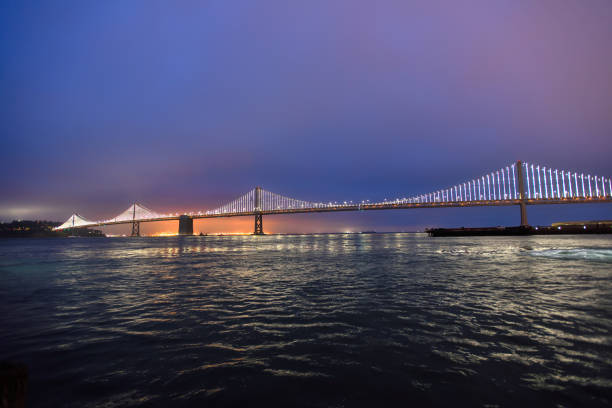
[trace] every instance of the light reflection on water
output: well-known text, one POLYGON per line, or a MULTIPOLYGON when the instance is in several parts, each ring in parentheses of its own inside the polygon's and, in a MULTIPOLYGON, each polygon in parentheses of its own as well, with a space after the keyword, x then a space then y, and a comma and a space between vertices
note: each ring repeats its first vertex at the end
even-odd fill
POLYGON ((417 405, 515 405, 527 399, 544 406, 606 406, 612 390, 612 240, 608 237, 537 237, 433 238, 412 234, 343 234, 311 236, 251 236, 28 240, 0 240, 0 305, 3 309, 0 357, 27 362, 31 371, 31 406, 190 405, 196 403, 242 406, 247 402, 277 405, 295 405, 296 397, 305 406, 346 406, 401 405, 408 400, 417 405))

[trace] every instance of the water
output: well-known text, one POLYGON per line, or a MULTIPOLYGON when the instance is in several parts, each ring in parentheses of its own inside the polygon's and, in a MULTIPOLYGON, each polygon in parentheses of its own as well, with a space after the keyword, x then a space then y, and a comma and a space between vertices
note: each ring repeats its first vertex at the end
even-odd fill
POLYGON ((397 406, 515 406, 521 404, 544 406, 607 406, 612 400, 612 238, 599 236, 433 238, 412 234, 366 234, 362 235, 272 236, 0 240, 0 358, 24 362, 30 369, 28 406, 97 407, 132 406, 302 406, 306 407, 397 406))

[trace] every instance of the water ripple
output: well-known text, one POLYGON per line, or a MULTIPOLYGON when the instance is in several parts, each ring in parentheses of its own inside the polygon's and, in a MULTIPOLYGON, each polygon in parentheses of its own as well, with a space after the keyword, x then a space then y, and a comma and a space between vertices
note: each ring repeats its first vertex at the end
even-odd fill
POLYGON ((132 239, 10 240, 0 241, 0 358, 23 361, 30 367, 30 406, 62 406, 87 407, 195 405, 234 406, 403 406, 407 400, 418 406, 515 406, 527 401, 540 406, 608 406, 612 401, 612 240, 608 237, 551 237, 431 238, 416 234, 315 235, 311 236, 219 237, 185 237, 132 239))

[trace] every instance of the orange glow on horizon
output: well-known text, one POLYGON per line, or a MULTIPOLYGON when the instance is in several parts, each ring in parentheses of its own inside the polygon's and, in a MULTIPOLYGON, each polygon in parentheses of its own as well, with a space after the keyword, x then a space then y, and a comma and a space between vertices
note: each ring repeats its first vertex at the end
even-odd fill
MULTIPOLYGON (((338 213, 332 214, 307 214, 285 215, 269 215, 263 217, 263 228, 265 234, 318 233, 338 233, 366 231, 375 230, 379 232, 390 231, 423 229, 427 225, 414 227, 414 221, 403 224, 372 227, 372 221, 377 218, 375 213, 363 216, 361 220, 349 215, 338 213)), ((252 216, 239 217, 194 219, 194 235, 247 235, 252 234, 254 229, 254 220, 252 216)), ((178 235, 178 221, 141 222, 140 231, 142 236, 173 236, 178 235)), ((131 224, 124 224, 99 228, 108 235, 130 235, 131 229, 131 224)), ((431 221, 435 225, 435 218, 431 221)))
POLYGON ((178 232, 157 232, 150 234, 146 234, 146 236, 158 237, 171 236, 177 236, 178 234, 178 232))

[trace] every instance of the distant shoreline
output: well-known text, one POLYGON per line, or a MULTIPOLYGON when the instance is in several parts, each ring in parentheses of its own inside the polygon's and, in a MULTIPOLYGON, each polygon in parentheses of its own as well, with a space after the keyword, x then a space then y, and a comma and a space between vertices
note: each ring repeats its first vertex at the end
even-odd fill
POLYGON ((75 229, 72 231, 54 231, 53 228, 62 224, 59 222, 40 220, 36 221, 28 220, 15 220, 15 221, 4 223, 0 223, 0 238, 62 238, 71 236, 94 237, 106 237, 102 231, 86 228, 80 229, 75 229))
POLYGON ((608 221, 593 221, 590 222, 555 223, 549 226, 537 226, 491 227, 469 228, 432 228, 425 230, 430 237, 490 236, 520 236, 543 235, 579 235, 602 234, 612 234, 612 222, 608 221))

